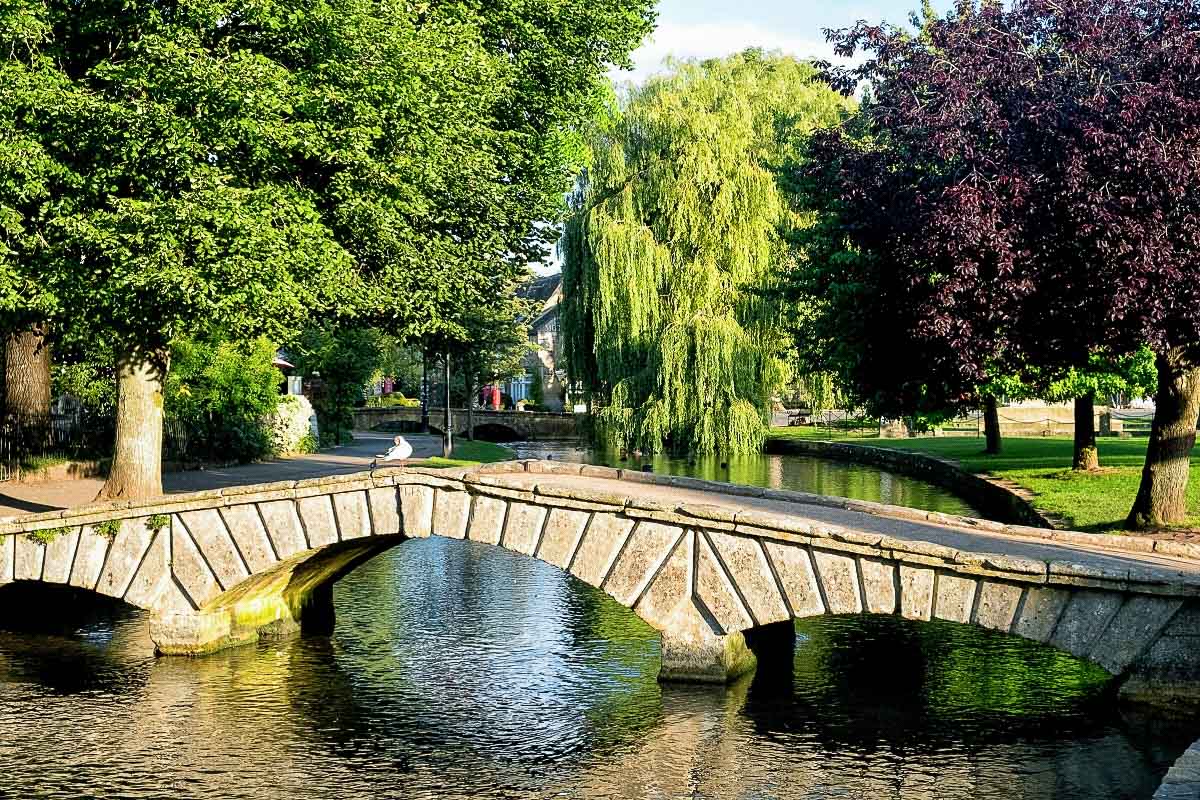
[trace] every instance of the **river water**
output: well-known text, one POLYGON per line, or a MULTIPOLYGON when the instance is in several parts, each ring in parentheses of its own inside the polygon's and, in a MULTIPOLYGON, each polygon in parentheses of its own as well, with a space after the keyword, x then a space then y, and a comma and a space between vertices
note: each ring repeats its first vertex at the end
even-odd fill
MULTIPOLYGON (((338 622, 332 638, 306 637, 242 648, 195 660, 154 658, 144 613, 74 595, 13 585, 0 594, 0 768, 0 798, 203 798, 780 798, 1077 800, 1149 798, 1172 762, 1200 733, 1200 721, 1119 707, 1097 669, 1023 640, 947 623, 913 623, 891 618, 830 618, 800 622, 793 659, 764 664, 753 678, 727 688, 659 685, 656 633, 605 595, 540 562, 474 543, 434 539, 406 542, 357 569, 334 590, 338 622)), ((754 468, 789 485, 808 468, 786 462, 754 468)), ((913 496, 895 488, 878 492, 892 501, 913 496)), ((878 478, 864 485, 895 486, 878 478)))

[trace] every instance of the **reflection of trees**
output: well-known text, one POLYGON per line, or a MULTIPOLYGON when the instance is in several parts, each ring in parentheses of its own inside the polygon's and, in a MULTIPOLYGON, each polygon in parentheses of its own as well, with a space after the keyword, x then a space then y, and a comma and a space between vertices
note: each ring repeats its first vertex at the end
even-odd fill
POLYGON ((344 579, 336 594, 338 625, 334 638, 306 638, 239 648, 198 659, 154 659, 140 612, 99 626, 101 647, 84 638, 0 636, 0 772, 13 795, 66 794, 272 798, 311 796, 547 797, 866 798, 1139 798, 1149 796, 1166 768, 1195 737, 1195 720, 1120 713, 1095 669, 1049 648, 951 623, 914 623, 892 618, 826 618, 800 623, 793 673, 772 676, 765 671, 732 687, 658 686, 656 634, 607 596, 531 559, 475 544, 437 540, 408 543, 369 562, 344 579))
POLYGON ((0 587, 0 683, 29 682, 55 694, 72 694, 130 690, 146 678, 142 670, 128 671, 122 655, 138 649, 152 653, 153 646, 148 639, 147 613, 112 598, 68 586, 19 582, 0 587))

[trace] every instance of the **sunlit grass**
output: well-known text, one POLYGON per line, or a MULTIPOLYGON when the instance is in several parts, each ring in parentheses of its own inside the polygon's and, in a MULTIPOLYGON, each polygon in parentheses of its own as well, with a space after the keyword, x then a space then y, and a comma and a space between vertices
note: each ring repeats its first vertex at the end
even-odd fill
MULTIPOLYGON (((1148 440, 1144 438, 1101 438, 1098 442, 1101 470, 1094 473, 1076 473, 1071 470, 1073 443, 1069 437, 1008 437, 1004 439, 1002 453, 995 456, 985 455, 983 437, 960 436, 905 439, 855 439, 857 443, 879 447, 917 451, 953 460, 966 470, 1008 479, 1033 492, 1038 509, 1061 516, 1072 528, 1092 531, 1121 530, 1137 493, 1148 440)), ((1200 528, 1200 452, 1199 448, 1192 455, 1192 479, 1189 485, 1189 508, 1193 511, 1187 525, 1200 528)), ((772 439, 829 439, 828 431, 809 428, 780 428, 772 431, 772 439)))

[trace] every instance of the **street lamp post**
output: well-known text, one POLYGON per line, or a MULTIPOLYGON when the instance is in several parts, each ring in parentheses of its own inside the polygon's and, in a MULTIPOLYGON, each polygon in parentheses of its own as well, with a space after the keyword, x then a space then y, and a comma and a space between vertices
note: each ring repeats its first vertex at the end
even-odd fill
POLYGON ((452 421, 450 386, 451 370, 451 357, 448 350, 444 354, 444 392, 443 457, 449 459, 452 453, 453 446, 451 429, 452 421))

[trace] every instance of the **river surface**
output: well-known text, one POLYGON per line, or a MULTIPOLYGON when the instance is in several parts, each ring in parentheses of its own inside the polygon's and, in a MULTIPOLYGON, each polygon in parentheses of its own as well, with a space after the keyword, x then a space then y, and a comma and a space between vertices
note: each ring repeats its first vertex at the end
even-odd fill
POLYGON ((634 469, 649 467, 658 473, 844 497, 968 516, 980 515, 965 501, 949 491, 925 482, 870 466, 806 456, 759 454, 736 456, 727 460, 719 457, 673 458, 659 454, 640 458, 622 457, 618 453, 601 451, 572 442, 551 440, 540 442, 514 442, 505 444, 517 453, 518 458, 552 459, 634 469))
MULTIPOLYGON (((1058 652, 1011 637, 948 623, 914 623, 888 617, 830 618, 798 622, 796 649, 730 688, 659 685, 656 632, 603 594, 540 562, 475 543, 435 539, 405 542, 361 567, 335 587, 336 629, 331 638, 305 637, 241 648, 199 659, 155 659, 144 613, 77 595, 13 585, 0 592, 0 798, 630 798, 746 798, 945 800, 1146 800, 1171 764, 1200 733, 1200 721, 1119 707, 1100 671, 1058 652)), ((785 464, 762 469, 786 486, 807 468, 785 464)))

